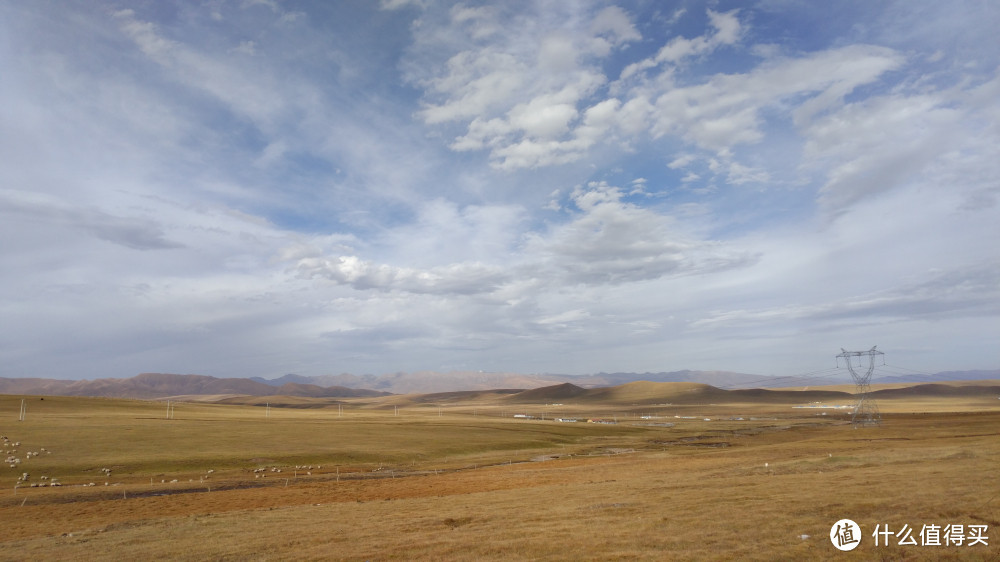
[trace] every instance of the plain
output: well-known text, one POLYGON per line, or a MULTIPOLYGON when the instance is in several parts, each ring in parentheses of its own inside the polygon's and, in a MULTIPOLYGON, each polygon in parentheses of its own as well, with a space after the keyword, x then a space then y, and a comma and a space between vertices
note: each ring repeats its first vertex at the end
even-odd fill
POLYGON ((880 400, 882 426, 854 428, 847 409, 818 403, 808 391, 794 404, 782 393, 722 396, 699 384, 635 383, 581 396, 562 387, 523 395, 489 392, 335 400, 326 399, 213 397, 210 401, 170 402, 33 396, 0 396, 0 433, 4 455, 21 461, 0 471, 1 558, 83 559, 144 558, 247 560, 312 559, 388 560, 556 559, 918 559, 994 560, 1000 557, 1000 536, 973 546, 874 545, 875 525, 921 530, 921 525, 985 525, 994 536, 1000 526, 1000 438, 1000 400, 991 392, 905 393, 880 400), (833 522, 850 517, 862 526, 862 544, 850 554, 834 549, 828 535, 833 522), (25 421, 16 421, 22 399, 26 406, 25 421))

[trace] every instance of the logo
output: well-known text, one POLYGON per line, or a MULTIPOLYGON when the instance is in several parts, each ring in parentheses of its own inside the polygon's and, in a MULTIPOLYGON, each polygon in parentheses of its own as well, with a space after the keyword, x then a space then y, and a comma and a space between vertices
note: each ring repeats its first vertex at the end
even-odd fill
POLYGON ((838 550, 845 551, 850 551, 857 547, 861 541, 861 533, 860 526, 851 519, 841 519, 832 526, 830 532, 830 539, 832 543, 838 550))

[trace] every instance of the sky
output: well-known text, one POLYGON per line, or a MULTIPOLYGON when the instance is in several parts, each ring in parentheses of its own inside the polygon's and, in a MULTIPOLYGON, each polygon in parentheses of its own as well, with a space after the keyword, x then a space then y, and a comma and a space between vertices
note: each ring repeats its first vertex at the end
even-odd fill
POLYGON ((886 363, 924 372, 1000 368, 1000 40, 1000 4, 989 1, 570 1, 436 2, 431 0, 0 2, 0 377, 125 378, 146 371, 233 377, 470 370, 567 374, 718 370, 781 376, 835 367, 840 350, 882 349, 886 363))

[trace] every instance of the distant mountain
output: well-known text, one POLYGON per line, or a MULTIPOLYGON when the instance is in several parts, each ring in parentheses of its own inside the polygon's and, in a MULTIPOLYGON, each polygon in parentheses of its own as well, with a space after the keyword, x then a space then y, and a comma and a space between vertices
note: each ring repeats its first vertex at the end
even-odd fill
POLYGON ((388 393, 368 390, 339 387, 326 387, 297 383, 286 383, 277 387, 246 378, 218 378, 209 376, 154 373, 144 373, 128 379, 99 379, 91 381, 67 381, 35 378, 31 379, 0 378, 0 394, 15 394, 56 395, 150 399, 184 395, 239 395, 262 396, 283 394, 293 396, 316 397, 343 397, 380 396, 388 393))
POLYGON ((311 377, 311 383, 323 386, 337 385, 353 388, 361 388, 399 394, 419 394, 460 391, 489 390, 501 388, 510 389, 527 389, 567 382, 566 376, 552 375, 527 375, 515 373, 500 373, 477 371, 457 371, 444 373, 428 371, 421 371, 410 373, 401 372, 379 375, 362 375, 342 374, 311 377))
POLYGON ((872 381, 873 384, 892 383, 926 383, 943 382, 963 380, 985 380, 1000 379, 1000 369, 994 370, 947 371, 933 374, 918 374, 873 376, 872 381))
MULTIPOLYGON (((334 386, 375 390, 397 394, 421 394, 466 391, 480 391, 498 389, 531 389, 567 383, 583 388, 591 388, 613 386, 641 380, 655 382, 698 382, 724 388, 743 388, 752 387, 774 378, 740 373, 717 371, 684 371, 652 373, 601 373, 590 375, 541 374, 527 374, 500 372, 466 371, 442 372, 424 371, 409 373, 400 372, 380 375, 361 375, 345 374, 308 377, 291 374, 270 380, 258 378, 252 379, 263 383, 276 386, 290 382, 316 385, 325 387, 334 386)), ((806 384, 822 384, 813 380, 806 384)))
MULTIPOLYGON (((218 378, 213 376, 146 373, 127 379, 63 380, 36 378, 0 378, 0 394, 17 394, 123 397, 143 399, 185 395, 237 395, 260 396, 281 395, 318 398, 376 396, 388 394, 417 394, 426 395, 446 393, 496 391, 502 388, 507 393, 558 386, 562 392, 575 392, 574 388, 595 389, 628 385, 642 381, 653 383, 696 383, 726 390, 810 387, 850 383, 850 377, 799 376, 771 377, 734 372, 681 370, 655 373, 599 373, 590 375, 528 374, 474 371, 394 373, 381 375, 360 375, 346 374, 314 376, 288 374, 274 379, 252 378, 218 378)), ((876 369, 872 384, 901 384, 1000 379, 999 370, 950 371, 934 374, 884 375, 876 369)), ((538 395, 539 401, 552 400, 558 397, 538 395)))
POLYGON ((260 377, 250 377, 249 380, 273 386, 279 387, 288 383, 299 384, 320 385, 320 381, 316 380, 320 377, 311 377, 294 374, 287 374, 283 376, 275 379, 267 379, 260 377))

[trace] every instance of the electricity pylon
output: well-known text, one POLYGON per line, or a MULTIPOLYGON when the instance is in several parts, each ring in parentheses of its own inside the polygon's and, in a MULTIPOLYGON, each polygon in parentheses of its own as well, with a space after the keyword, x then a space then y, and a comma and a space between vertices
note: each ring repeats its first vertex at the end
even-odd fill
POLYGON ((880 425, 881 417, 877 405, 870 396, 870 381, 875 365, 875 355, 884 355, 884 353, 876 350, 877 345, 866 351, 848 351, 842 348, 842 353, 836 356, 838 359, 843 357, 856 385, 855 393, 858 398, 851 420, 855 427, 865 425, 880 425), (862 374, 855 370, 855 366, 852 362, 853 356, 858 358, 857 367, 860 371, 863 362, 861 357, 868 357, 868 362, 867 370, 862 374))

